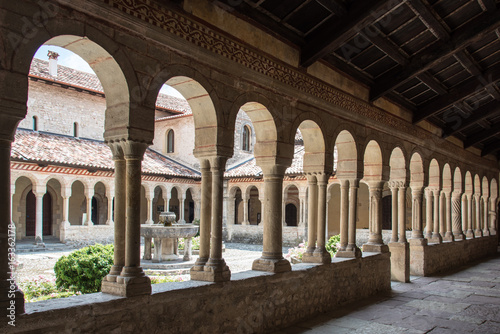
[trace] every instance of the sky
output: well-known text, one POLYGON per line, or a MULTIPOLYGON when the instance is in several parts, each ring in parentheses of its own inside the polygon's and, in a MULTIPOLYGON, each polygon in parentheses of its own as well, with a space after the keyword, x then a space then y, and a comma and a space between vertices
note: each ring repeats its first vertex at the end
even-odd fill
MULTIPOLYGON (((43 60, 48 60, 47 54, 49 50, 57 52, 60 55, 58 59, 58 64, 81 71, 89 73, 95 74, 91 67, 90 67, 86 61, 76 54, 66 49, 60 47, 54 46, 42 45, 36 52, 34 57, 43 60)), ((168 85, 164 85, 160 91, 161 93, 184 99, 184 98, 178 91, 168 85)))

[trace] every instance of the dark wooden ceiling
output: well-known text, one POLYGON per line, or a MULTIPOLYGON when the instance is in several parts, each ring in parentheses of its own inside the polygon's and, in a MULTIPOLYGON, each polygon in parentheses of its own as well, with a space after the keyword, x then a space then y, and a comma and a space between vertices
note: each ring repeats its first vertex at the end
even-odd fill
POLYGON ((465 149, 472 146, 482 149, 482 155, 493 154, 500 160, 500 2, 495 0, 276 0, 224 0, 215 2, 239 16, 296 45, 301 51, 301 66, 306 67, 319 60, 324 61, 370 87, 370 97, 372 101, 384 96, 412 111, 414 124, 427 120, 443 129, 443 137, 455 136, 463 141, 465 149))

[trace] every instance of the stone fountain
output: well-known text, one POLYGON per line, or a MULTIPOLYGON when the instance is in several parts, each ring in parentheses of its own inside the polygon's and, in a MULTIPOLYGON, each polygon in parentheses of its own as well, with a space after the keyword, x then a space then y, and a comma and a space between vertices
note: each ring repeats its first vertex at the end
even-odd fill
POLYGON ((199 227, 192 224, 175 224, 176 216, 174 212, 160 212, 159 222, 154 224, 145 224, 141 225, 141 236, 143 236, 145 241, 144 253, 143 260, 151 260, 155 263, 161 262, 164 260, 176 260, 180 257, 177 254, 177 238, 185 238, 183 261, 190 261, 192 258, 192 238, 198 233, 199 227), (154 238, 154 256, 152 256, 152 241, 154 238))

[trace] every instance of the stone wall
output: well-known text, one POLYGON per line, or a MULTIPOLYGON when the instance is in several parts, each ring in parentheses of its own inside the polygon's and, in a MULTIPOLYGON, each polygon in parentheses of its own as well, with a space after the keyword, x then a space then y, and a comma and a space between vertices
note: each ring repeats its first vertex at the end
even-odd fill
POLYGON ((208 333, 261 333, 285 327, 323 312, 341 309, 342 305, 360 300, 390 288, 390 263, 389 254, 367 255, 360 259, 334 259, 334 263, 327 265, 314 265, 304 264, 294 265, 292 272, 276 274, 251 271, 234 274, 231 281, 223 283, 214 283, 190 281, 186 282, 157 284, 153 286, 153 295, 126 299, 100 293, 26 304, 26 315, 18 316, 13 333, 24 333, 28 332, 45 333, 77 332, 86 333, 208 333))
POLYGON ((410 271, 411 275, 428 276, 454 268, 456 268, 469 262, 497 253, 498 240, 497 235, 451 242, 445 242, 441 244, 417 245, 410 241, 410 271))
MULTIPOLYGON (((356 232, 356 242, 358 246, 360 246, 368 242, 369 236, 369 230, 367 229, 357 229, 356 232)), ((382 230, 382 233, 384 244, 389 244, 390 240, 392 236, 392 230, 382 230)), ((409 238, 410 240, 412 231, 406 231, 406 236, 408 240, 409 238)), ((399 236, 399 231, 398 234, 399 236)))
MULTIPOLYGON (((227 233, 223 234, 226 236, 225 241, 228 242, 240 243, 255 244, 263 244, 263 225, 240 225, 228 224, 226 228, 227 233)), ((306 235, 306 227, 284 226, 282 231, 283 241, 283 246, 296 246, 307 238, 306 235)))
POLYGON ((67 244, 77 246, 83 246, 90 245, 98 243, 103 244, 109 244, 114 242, 114 224, 109 225, 104 225, 82 226, 69 226, 65 227, 64 234, 64 239, 61 234, 61 240, 67 244))

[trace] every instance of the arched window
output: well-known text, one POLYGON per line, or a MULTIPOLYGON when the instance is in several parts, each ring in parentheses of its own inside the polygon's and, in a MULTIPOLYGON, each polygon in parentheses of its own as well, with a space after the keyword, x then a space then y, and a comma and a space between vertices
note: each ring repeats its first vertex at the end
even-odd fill
POLYGON ((173 153, 174 151, 174 132, 172 129, 167 132, 166 141, 166 152, 169 153, 173 153))
POLYGON ((242 139, 242 150, 247 151, 251 151, 251 130, 248 126, 244 126, 243 128, 242 139))
POLYGON ((79 137, 78 130, 78 123, 76 122, 74 122, 73 131, 73 136, 75 137, 79 137))
POLYGON ((33 131, 38 131, 38 118, 35 116, 33 116, 33 131))

